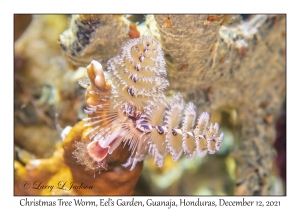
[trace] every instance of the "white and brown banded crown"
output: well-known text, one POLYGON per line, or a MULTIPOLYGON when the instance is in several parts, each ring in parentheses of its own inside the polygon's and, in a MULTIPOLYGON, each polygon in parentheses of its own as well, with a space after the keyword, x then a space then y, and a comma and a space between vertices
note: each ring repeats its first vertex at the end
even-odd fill
POLYGON ((113 87, 112 95, 115 106, 128 103, 141 112, 146 105, 149 99, 162 98, 164 89, 170 84, 166 78, 165 59, 164 61, 163 52, 160 43, 156 40, 150 37, 144 37, 131 40, 123 47, 118 55, 108 61, 108 71, 111 75, 111 82, 113 87))

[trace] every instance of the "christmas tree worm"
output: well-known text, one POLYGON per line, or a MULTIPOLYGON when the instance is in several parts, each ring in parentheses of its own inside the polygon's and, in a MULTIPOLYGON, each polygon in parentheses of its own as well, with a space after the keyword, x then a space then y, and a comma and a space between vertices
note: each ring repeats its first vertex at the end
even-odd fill
POLYGON ((178 160, 183 152, 188 158, 193 159, 197 153, 202 157, 208 153, 213 154, 220 148, 224 133, 218 134, 219 124, 210 123, 208 113, 204 112, 200 115, 196 123, 196 108, 193 103, 188 103, 184 108, 184 102, 182 97, 178 92, 168 104, 163 92, 169 83, 166 77, 165 63, 160 43, 152 37, 145 37, 131 40, 123 47, 118 55, 109 60, 107 65, 108 71, 105 77, 101 64, 94 60, 87 68, 89 80, 79 81, 86 89, 86 111, 87 117, 83 119, 85 128, 81 141, 77 143, 77 148, 73 153, 80 164, 85 165, 87 169, 100 170, 105 169, 105 158, 107 154, 112 154, 121 143, 128 144, 131 154, 124 166, 130 166, 133 170, 137 163, 151 156, 155 157, 154 161, 160 168, 163 164, 165 156, 170 153, 174 161, 178 160), (182 124, 180 122, 183 115, 182 124))

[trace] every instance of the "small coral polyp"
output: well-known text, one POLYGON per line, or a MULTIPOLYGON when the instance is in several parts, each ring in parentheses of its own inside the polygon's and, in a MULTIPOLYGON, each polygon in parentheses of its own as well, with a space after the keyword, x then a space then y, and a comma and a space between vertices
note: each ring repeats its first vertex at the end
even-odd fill
POLYGON ((130 170, 134 169, 137 163, 152 156, 158 167, 162 167, 166 155, 170 153, 174 161, 178 160, 183 153, 190 159, 194 158, 197 154, 202 157, 208 153, 213 154, 220 149, 224 133, 218 134, 219 125, 210 123, 208 112, 203 112, 199 117, 195 127, 196 115, 196 108, 193 103, 189 103, 184 107, 183 97, 178 92, 168 104, 163 91, 170 84, 166 78, 165 62, 160 43, 152 37, 145 37, 131 40, 123 47, 117 56, 109 60, 107 66, 108 74, 104 76, 101 64, 95 60, 87 67, 87 71, 90 83, 86 91, 86 109, 85 128, 81 141, 77 143, 77 149, 73 152, 79 163, 85 165, 87 169, 102 171, 106 166, 106 156, 112 153, 121 143, 129 144, 131 155, 123 166, 127 167, 131 166, 130 170), (181 123, 182 114, 183 119, 181 123))

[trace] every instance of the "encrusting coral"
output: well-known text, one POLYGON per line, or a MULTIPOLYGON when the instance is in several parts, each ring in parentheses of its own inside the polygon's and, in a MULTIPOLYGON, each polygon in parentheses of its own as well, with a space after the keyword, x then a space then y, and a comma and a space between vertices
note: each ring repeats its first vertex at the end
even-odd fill
POLYGON ((148 24, 158 26, 151 28, 155 37, 161 41, 167 62, 168 76, 171 85, 170 90, 176 89, 181 92, 184 98, 194 102, 196 106, 211 113, 221 110, 233 110, 237 119, 237 123, 241 128, 236 144, 238 148, 231 152, 237 163, 237 176, 235 194, 240 195, 268 195, 270 191, 270 181, 272 164, 275 156, 273 145, 275 138, 275 124, 281 112, 282 106, 285 100, 286 70, 285 64, 286 38, 286 22, 285 15, 251 15, 244 20, 235 17, 231 18, 232 24, 224 24, 223 19, 229 16, 222 16, 218 18, 209 18, 213 15, 162 15, 147 16, 148 24), (172 22, 171 27, 165 27, 165 20, 172 22))
POLYGON ((102 15, 96 14, 92 15, 86 14, 82 14, 80 15, 73 15, 70 24, 70 28, 62 33, 59 37, 59 43, 63 51, 62 51, 64 56, 67 61, 70 68, 75 69, 81 66, 86 66, 94 59, 106 65, 107 60, 116 54, 119 48, 124 45, 128 37, 128 31, 130 27, 129 21, 126 22, 122 20, 127 20, 121 15, 102 15), (113 25, 113 30, 110 29, 113 25))

